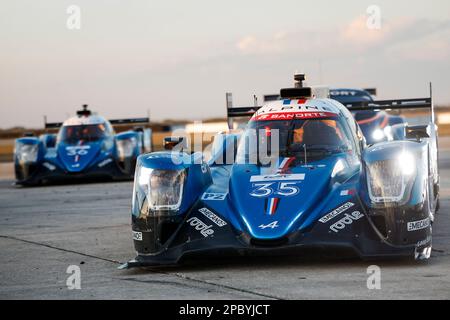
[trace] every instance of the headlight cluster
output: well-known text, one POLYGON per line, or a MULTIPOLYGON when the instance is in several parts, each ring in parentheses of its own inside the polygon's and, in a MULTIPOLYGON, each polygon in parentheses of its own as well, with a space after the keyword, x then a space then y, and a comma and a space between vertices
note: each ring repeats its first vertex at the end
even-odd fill
POLYGON ((123 160, 123 159, 128 158, 132 156, 137 145, 137 139, 133 137, 132 138, 120 140, 117 140, 117 149, 119 158, 123 160))
POLYGON ((386 126, 384 129, 376 128, 372 133, 372 139, 378 142, 383 140, 387 140, 389 141, 393 140, 392 128, 390 126, 386 126))
POLYGON ((133 202, 133 212, 143 215, 147 215, 154 211, 166 212, 162 214, 167 214, 167 212, 175 212, 180 208, 182 199, 184 182, 186 177, 186 173, 185 170, 166 170, 145 168, 141 166, 136 171, 133 202))
POLYGON ((32 163, 37 161, 38 155, 39 145, 37 144, 25 144, 20 142, 16 142, 15 149, 15 153, 20 163, 32 163))
POLYGON ((407 194, 408 194, 407 189, 411 184, 415 177, 416 167, 414 156, 408 152, 402 152, 396 159, 376 161, 368 165, 368 185, 369 195, 372 201, 376 203, 397 202, 402 202, 407 194))
POLYGON ((102 144, 102 151, 104 152, 108 152, 113 148, 114 144, 114 140, 109 138, 108 138, 104 140, 102 144))

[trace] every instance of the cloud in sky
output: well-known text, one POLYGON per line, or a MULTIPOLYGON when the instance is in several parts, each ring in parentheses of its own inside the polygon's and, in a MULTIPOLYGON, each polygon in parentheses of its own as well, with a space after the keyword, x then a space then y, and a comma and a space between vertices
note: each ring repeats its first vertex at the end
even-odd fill
POLYGON ((83 16, 82 29, 78 32, 70 32, 65 28, 66 8, 72 0, 48 0, 43 4, 30 0, 7 1, 0 14, 0 128, 17 125, 41 127, 43 114, 53 121, 61 121, 83 103, 89 103, 95 110, 111 118, 145 115, 149 109, 154 120, 173 118, 199 119, 224 116, 224 92, 233 91, 236 104, 252 103, 251 95, 271 93, 292 83, 292 73, 297 70, 307 72, 309 81, 314 84, 322 83, 337 86, 377 86, 383 99, 426 95, 426 82, 434 81, 437 103, 450 103, 450 20, 446 14, 450 8, 449 0, 436 0, 431 5, 418 1, 377 1, 382 9, 382 29, 370 31, 366 26, 365 8, 370 4, 360 0, 346 0, 345 3, 321 0, 300 4, 299 0, 283 0, 281 4, 263 0, 231 1, 212 4, 210 0, 195 0, 191 2, 145 1, 102 1, 78 0, 83 16), (323 13, 324 9, 334 13, 333 20, 323 13))
POLYGON ((315 56, 339 58, 343 56, 349 56, 378 53, 394 57, 399 60, 443 60, 450 59, 450 21, 435 21, 405 18, 400 18, 393 21, 385 21, 380 29, 369 29, 366 24, 368 16, 362 15, 355 18, 346 25, 336 30, 322 30, 306 29, 301 31, 279 32, 269 37, 264 38, 251 35, 244 36, 237 41, 236 48, 241 54, 259 56, 298 53, 313 57, 315 56))

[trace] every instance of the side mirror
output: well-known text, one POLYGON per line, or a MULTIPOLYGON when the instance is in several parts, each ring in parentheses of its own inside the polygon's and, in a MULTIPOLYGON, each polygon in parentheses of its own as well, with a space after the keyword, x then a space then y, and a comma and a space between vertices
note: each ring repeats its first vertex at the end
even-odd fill
POLYGON ((57 139, 56 135, 52 134, 45 134, 41 136, 41 139, 46 148, 54 148, 56 145, 56 139, 57 139))
POLYGON ((153 151, 152 134, 152 129, 148 128, 147 128, 143 130, 143 142, 144 152, 148 153, 153 151))
POLYGON ((181 149, 185 149, 187 146, 186 138, 184 137, 165 137, 163 142, 163 146, 165 150, 172 150, 174 147, 179 145, 180 143, 181 145, 181 149))
POLYGON ((358 125, 357 128, 357 136, 359 144, 359 145, 361 152, 366 148, 367 144, 367 142, 365 137, 361 131, 361 130, 358 125))
POLYGON ((424 138, 428 138, 430 137, 428 133, 428 125, 418 125, 414 126, 406 126, 405 129, 405 137, 408 139, 415 139, 419 141, 424 138))
POLYGON ((366 147, 367 146, 366 143, 365 137, 363 137, 360 141, 359 139, 360 150, 363 151, 366 147))

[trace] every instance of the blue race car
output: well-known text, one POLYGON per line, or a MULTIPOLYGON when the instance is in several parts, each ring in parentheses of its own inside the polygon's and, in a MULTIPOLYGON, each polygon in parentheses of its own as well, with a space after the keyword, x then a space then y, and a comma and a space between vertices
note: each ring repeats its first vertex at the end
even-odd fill
POLYGON ((142 128, 114 135, 113 125, 124 124, 142 124, 150 122, 148 118, 113 120, 109 121, 98 115, 92 114, 85 104, 82 110, 78 111, 76 116, 69 119, 62 123, 46 123, 46 129, 60 128, 58 134, 45 134, 38 137, 24 137, 15 140, 14 160, 16 181, 17 185, 31 186, 49 182, 58 182, 91 178, 96 179, 133 179, 136 160, 141 153, 150 151, 151 145, 151 131, 142 128))
MULTIPOLYGON (((400 116, 391 115, 384 111, 380 110, 373 110, 368 108, 357 111, 352 111, 353 115, 358 123, 369 145, 384 141, 394 140, 392 127, 396 125, 405 123, 405 119, 400 116)), ((349 89, 342 88, 338 89, 330 89, 330 97, 338 101, 346 106, 354 105, 358 104, 363 105, 369 105, 377 102, 372 97, 371 93, 375 95, 377 90, 373 89, 368 89, 364 90, 356 89, 349 89)))
MULTIPOLYGON (((252 116, 243 134, 221 134, 216 137, 211 159, 205 162, 201 153, 189 153, 177 148, 167 151, 141 155, 138 159, 132 199, 132 234, 137 256, 121 268, 177 264, 184 257, 198 254, 235 252, 241 254, 272 255, 276 253, 293 253, 302 248, 326 248, 350 250, 362 258, 407 257, 426 259, 430 257, 432 244, 432 225, 438 197, 436 172, 431 156, 436 127, 432 122, 423 126, 405 127, 402 140, 384 142, 368 147, 357 123, 348 109, 336 100, 312 98, 311 87, 281 89, 281 100, 272 101, 261 107, 235 108, 227 109, 230 117, 252 116), (239 146, 234 145, 239 137, 239 146)), ((432 108, 431 97, 403 105, 377 106, 377 108, 432 108)))

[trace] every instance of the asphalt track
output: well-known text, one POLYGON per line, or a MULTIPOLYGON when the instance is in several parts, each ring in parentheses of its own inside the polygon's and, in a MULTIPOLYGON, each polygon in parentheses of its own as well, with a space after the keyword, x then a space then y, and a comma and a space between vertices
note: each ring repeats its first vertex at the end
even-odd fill
POLYGON ((131 240, 129 207, 132 188, 131 182, 113 183, 98 183, 30 188, 18 188, 11 186, 12 180, 0 180, 0 299, 228 299, 450 299, 450 150, 441 150, 441 209, 434 226, 433 250, 432 257, 428 262, 390 261, 364 262, 354 258, 306 255, 291 257, 264 258, 200 259, 188 261, 186 265, 162 269, 145 269, 117 270, 120 264, 135 256, 131 240), (367 266, 377 264, 381 269, 381 290, 371 290, 367 288, 367 266), (78 265, 81 271, 81 290, 68 290, 66 283, 68 275, 66 271, 69 265, 78 265))

